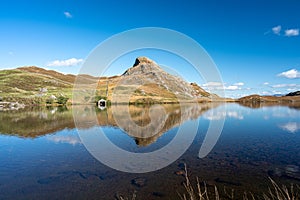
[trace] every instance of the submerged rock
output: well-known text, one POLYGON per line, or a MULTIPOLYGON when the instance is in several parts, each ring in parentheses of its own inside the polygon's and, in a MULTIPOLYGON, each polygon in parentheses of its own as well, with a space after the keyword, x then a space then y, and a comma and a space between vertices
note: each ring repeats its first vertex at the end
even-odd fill
POLYGON ((241 186, 242 184, 240 182, 236 181, 228 180, 221 178, 217 178, 216 177, 215 182, 220 183, 231 185, 236 186, 241 186))
POLYGON ((279 177, 283 178, 292 179, 300 181, 300 170, 299 166, 295 165, 288 165, 284 167, 277 167, 274 169, 269 169, 267 172, 269 176, 274 177, 279 177))
POLYGON ((152 195, 158 197, 164 197, 166 195, 164 193, 160 192, 153 192, 152 195))
POLYGON ((132 184, 138 187, 144 187, 146 184, 146 180, 147 182, 146 178, 144 178, 138 177, 140 178, 136 178, 132 180, 131 179, 131 184, 132 184))

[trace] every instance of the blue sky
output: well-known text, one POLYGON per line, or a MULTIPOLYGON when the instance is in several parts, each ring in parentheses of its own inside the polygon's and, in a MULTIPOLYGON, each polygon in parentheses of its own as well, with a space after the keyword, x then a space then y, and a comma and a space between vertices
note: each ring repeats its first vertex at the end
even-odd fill
MULTIPOLYGON (((266 1, 252 0, 238 1, 231 0, 225 1, 211 0, 179 1, 175 0, 153 1, 120 1, 57 0, 48 1, 34 0, 20 1, 0 1, 0 29, 1 35, 0 56, 0 69, 14 68, 22 66, 37 66, 55 70, 65 73, 77 73, 83 61, 98 44, 113 35, 129 29, 144 27, 160 27, 172 29, 183 33, 194 39, 205 48, 216 64, 225 83, 226 95, 234 97, 256 93, 263 94, 286 93, 296 90, 300 90, 300 37, 299 33, 300 23, 300 1, 294 0, 270 0, 266 1)), ((178 66, 171 66, 183 76, 187 81, 197 82, 206 88, 210 84, 194 78, 188 70, 181 72, 182 65, 178 66)), ((127 62, 120 66, 119 75, 134 62, 134 58, 129 56, 127 62)), ((166 63, 165 57, 149 53, 150 57, 158 63, 166 63)))

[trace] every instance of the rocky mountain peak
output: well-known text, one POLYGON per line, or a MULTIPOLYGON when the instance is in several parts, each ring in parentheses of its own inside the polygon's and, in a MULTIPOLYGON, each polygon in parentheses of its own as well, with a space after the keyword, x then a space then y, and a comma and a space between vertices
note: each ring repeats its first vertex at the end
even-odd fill
POLYGON ((137 58, 136 58, 135 62, 133 66, 133 67, 137 66, 141 64, 144 64, 157 65, 154 61, 146 57, 142 56, 137 58))
POLYGON ((137 58, 136 59, 134 65, 123 73, 123 76, 133 75, 133 74, 137 75, 138 74, 150 73, 154 72, 152 73, 158 72, 163 70, 152 60, 146 57, 139 57, 137 58))

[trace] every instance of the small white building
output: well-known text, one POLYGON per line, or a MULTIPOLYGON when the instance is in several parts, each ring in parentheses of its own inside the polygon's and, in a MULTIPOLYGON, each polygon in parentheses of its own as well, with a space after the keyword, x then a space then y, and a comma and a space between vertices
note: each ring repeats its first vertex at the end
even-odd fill
POLYGON ((102 110, 106 108, 106 100, 102 99, 101 98, 98 102, 98 108, 100 108, 102 110))

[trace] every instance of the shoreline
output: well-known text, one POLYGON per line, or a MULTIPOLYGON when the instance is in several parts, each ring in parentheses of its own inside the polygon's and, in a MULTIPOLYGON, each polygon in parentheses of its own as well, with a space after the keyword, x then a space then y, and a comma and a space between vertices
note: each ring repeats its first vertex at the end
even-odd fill
MULTIPOLYGON (((263 96, 261 99, 246 99, 248 100, 232 99, 228 100, 224 99, 220 99, 208 101, 209 100, 185 101, 164 101, 142 102, 109 102, 104 108, 121 105, 136 106, 140 106, 163 105, 168 105, 191 104, 200 104, 221 103, 219 104, 227 103, 232 104, 230 103, 235 103, 241 105, 245 107, 256 108, 266 107, 279 106, 286 106, 295 108, 300 109, 300 96, 296 97, 296 99, 282 98, 276 97, 276 100, 265 100, 263 96)), ((86 102, 88 103, 73 103, 69 102, 65 104, 57 104, 59 103, 47 104, 43 103, 39 104, 38 103, 32 104, 28 104, 20 103, 17 101, 10 102, 8 101, 0 101, 0 111, 6 111, 21 110, 29 107, 61 107, 84 106, 93 106, 98 107, 96 102, 92 103, 86 102)))

